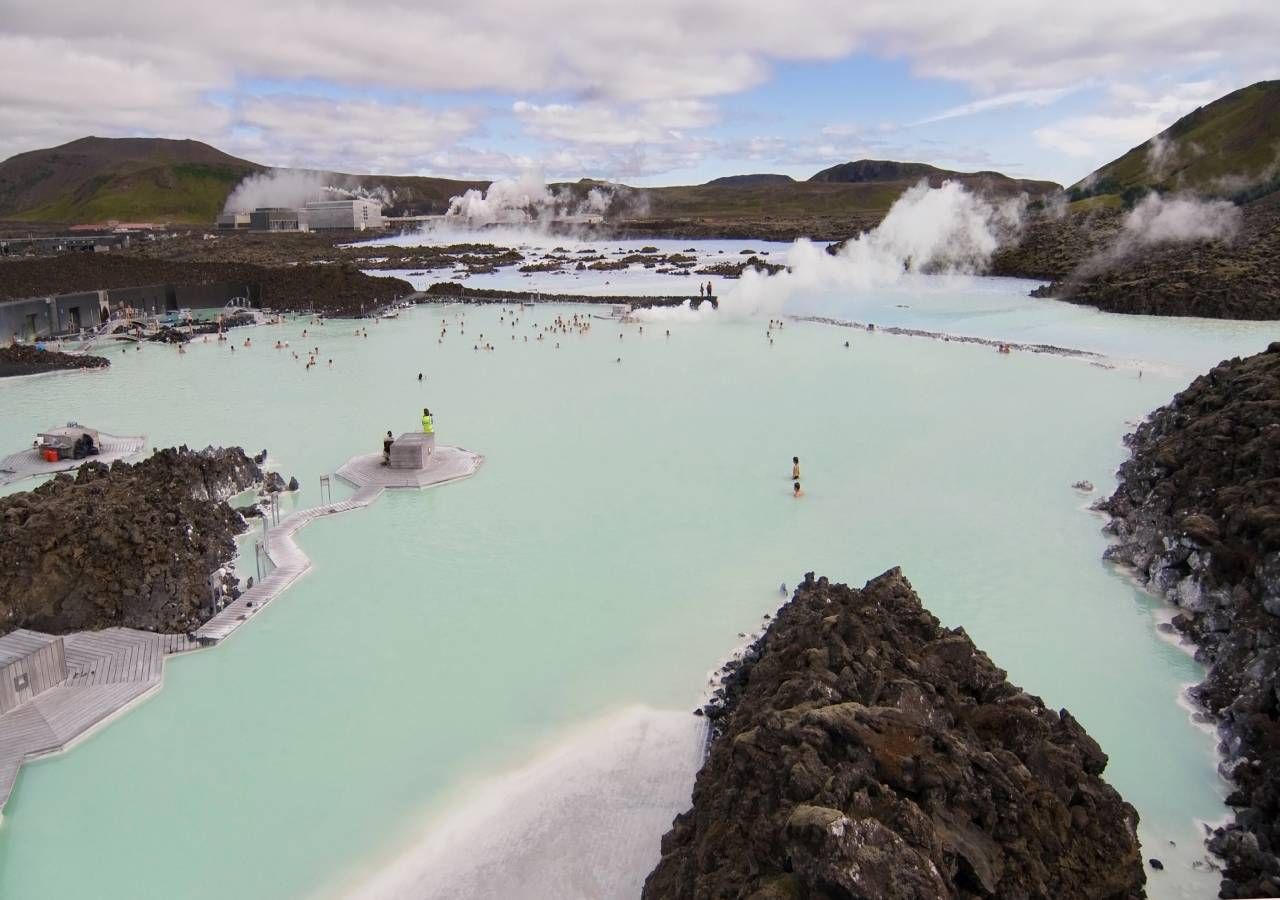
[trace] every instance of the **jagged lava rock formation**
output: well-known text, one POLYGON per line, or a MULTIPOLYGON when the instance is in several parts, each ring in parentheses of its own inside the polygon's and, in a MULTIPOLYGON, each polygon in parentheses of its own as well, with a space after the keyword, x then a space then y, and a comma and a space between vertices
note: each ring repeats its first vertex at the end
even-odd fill
POLYGON ((103 357, 90 355, 75 355, 49 350, 39 350, 33 347, 24 345, 13 345, 0 348, 0 377, 8 377, 71 369, 103 368, 109 366, 109 360, 103 357))
POLYGON ((1139 580, 1180 608, 1171 625, 1197 645, 1196 657, 1209 668, 1205 681, 1192 690, 1193 698, 1218 719, 1223 775, 1236 784, 1227 804, 1236 808, 1235 823, 1213 834, 1208 847, 1225 859, 1221 897, 1280 896, 1280 724, 1277 698, 1280 694, 1280 345, 1277 341, 1261 354, 1222 362, 1157 411, 1127 439, 1133 455, 1119 470, 1119 488, 1097 506, 1113 517, 1105 528, 1118 539, 1105 556, 1134 570, 1139 580))
POLYGON ((892 569, 858 590, 807 575, 794 597, 726 679, 720 705, 709 710, 715 724, 709 755, 695 783, 692 809, 678 816, 662 843, 662 859, 645 883, 645 898, 878 898, 1022 897, 1141 898, 1145 879, 1136 834, 1137 812, 1100 778, 1108 758, 1067 711, 1055 712, 1011 683, 961 629, 944 629, 922 604, 900 569, 892 569))
POLYGON ((88 462, 74 476, 62 474, 32 490, 0 498, 0 634, 22 626, 53 633, 121 626, 172 632, 190 631, 215 611, 211 577, 236 555, 234 537, 248 527, 225 500, 263 481, 263 471, 238 448, 192 451, 185 447, 158 451, 137 464, 88 462))

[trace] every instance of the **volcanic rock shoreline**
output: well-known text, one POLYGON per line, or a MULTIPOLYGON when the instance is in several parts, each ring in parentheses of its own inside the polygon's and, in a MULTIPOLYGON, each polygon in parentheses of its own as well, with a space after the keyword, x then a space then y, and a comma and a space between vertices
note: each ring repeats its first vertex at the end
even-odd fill
POLYGON ((176 633, 189 632, 215 613, 220 595, 236 595, 236 581, 223 569, 236 555, 235 537, 247 529, 244 519, 225 500, 264 481, 263 471, 241 448, 193 450, 183 447, 159 450, 137 464, 88 462, 73 475, 62 474, 32 490, 0 498, 0 634, 22 627, 58 634, 117 626, 176 633))
POLYGON ((1038 897, 1050 898, 1141 898, 1145 877, 1136 834, 1137 812, 1100 778, 1108 758, 1067 711, 1056 712, 1014 685, 960 629, 946 629, 927 611, 901 571, 894 568, 856 590, 809 574, 763 635, 728 672, 707 714, 713 722, 709 754, 694 786, 692 809, 678 816, 662 843, 662 858, 645 883, 644 898, 862 898, 1038 897))
POLYGON ((33 347, 22 345, 0 347, 0 378, 21 376, 55 371, 104 368, 110 365, 109 360, 103 357, 90 355, 75 355, 49 350, 39 350, 33 347))
POLYGON ((1191 690, 1192 698, 1217 720, 1222 775, 1234 784, 1226 803, 1235 810, 1234 822, 1210 835, 1208 848, 1224 860, 1221 898, 1280 896, 1280 341, 1255 356, 1224 361, 1156 411, 1126 440, 1133 454, 1119 469, 1119 487, 1097 507, 1112 516, 1105 529, 1118 540, 1106 552, 1106 558, 1131 569, 1140 582, 1178 608, 1171 627, 1196 645, 1195 657, 1209 669, 1203 682, 1191 690))

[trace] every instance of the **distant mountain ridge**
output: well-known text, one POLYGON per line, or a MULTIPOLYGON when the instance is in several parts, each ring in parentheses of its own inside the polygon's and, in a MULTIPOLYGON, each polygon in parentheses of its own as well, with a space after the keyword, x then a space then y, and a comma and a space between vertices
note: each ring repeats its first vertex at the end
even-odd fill
POLYGON ((960 174, 922 163, 863 159, 836 165, 818 172, 809 178, 810 182, 858 183, 896 181, 906 179, 917 179, 934 175, 945 175, 960 174))
POLYGON ((704 186, 713 187, 748 187, 769 184, 787 184, 794 183, 795 179, 788 175, 765 173, 734 175, 716 178, 706 182, 704 186))
MULTIPOLYGON (((199 141, 150 138, 109 138, 87 137, 53 148, 22 153, 0 163, 0 220, 63 224, 104 222, 111 220, 207 225, 213 222, 232 190, 247 176, 268 171, 269 167, 232 156, 199 141)), ((1025 191, 1035 197, 1061 188, 1052 182, 1019 180, 997 173, 959 173, 921 163, 861 160, 825 169, 804 182, 783 174, 757 173, 719 177, 702 185, 625 189, 626 222, 660 219, 763 222, 774 216, 797 222, 804 220, 874 223, 902 193, 922 177, 936 185, 951 177, 973 188, 1005 195, 1025 191)), ((356 175, 331 173, 337 186, 385 195, 388 215, 440 214, 447 211, 450 199, 472 188, 484 190, 491 183, 419 176, 356 175)), ((601 182, 585 180, 565 186, 578 193, 601 182)))

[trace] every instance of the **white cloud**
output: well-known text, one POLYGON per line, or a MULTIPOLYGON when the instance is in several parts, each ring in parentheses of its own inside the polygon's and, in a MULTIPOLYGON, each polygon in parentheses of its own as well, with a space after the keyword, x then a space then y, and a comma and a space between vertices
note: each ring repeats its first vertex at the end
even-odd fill
POLYGON ((1182 116, 1222 95, 1230 87, 1211 81, 1177 83, 1160 92, 1127 83, 1114 85, 1109 89, 1110 99, 1104 113, 1072 117, 1034 131, 1034 137, 1039 144, 1072 156, 1092 161, 1096 167, 1124 153, 1163 130, 1182 116))
POLYGON ((433 112, 430 108, 408 104, 388 104, 372 101, 332 101, 314 97, 272 96, 247 100, 240 106, 239 121, 246 127, 258 130, 271 139, 258 150, 255 160, 269 165, 310 167, 344 171, 353 164, 370 172, 399 174, 423 169, 433 153, 449 148, 478 127, 479 112, 453 109, 433 112), (314 141, 315 135, 324 135, 324 142, 314 141))
POLYGON ((517 101, 512 110, 524 124, 527 131, 538 138, 586 144, 625 145, 639 142, 666 143, 683 140, 686 130, 711 125, 715 120, 714 109, 706 102, 695 100, 674 100, 648 103, 633 107, 614 108, 601 103, 537 105, 526 101, 517 101))
POLYGON ((1080 89, 1081 84, 1063 87, 1031 89, 1008 92, 987 97, 951 108, 913 123, 915 125, 924 125, 1013 106, 1040 107, 1047 106, 1080 89))
MULTIPOLYGON (((1280 32, 1280 3, 1238 0, 1196 4, 1151 0, 993 0, 977 5, 923 0, 799 0, 784 7, 767 0, 651 0, 635 10, 593 0, 498 0, 464 5, 438 0, 372 5, 354 0, 201 3, 153 0, 114 4, 76 0, 4 0, 0 53, 0 154, 56 144, 90 133, 190 136, 258 151, 312 165, 407 170, 442 159, 482 159, 492 148, 467 149, 456 142, 482 136, 480 115, 429 108, 423 93, 470 92, 491 105, 495 96, 518 96, 526 106, 489 115, 514 116, 554 154, 562 151, 646 171, 707 151, 694 139, 715 117, 715 99, 741 93, 767 80, 779 63, 828 61, 859 53, 902 59, 917 75, 955 80, 978 97, 939 115, 953 117, 1009 105, 1045 102, 1065 85, 1147 80, 1154 74, 1228 63, 1244 80, 1274 67, 1274 36, 1280 32), (348 110, 359 128, 315 112, 329 100, 300 97, 285 101, 254 98, 260 82, 279 82, 304 95, 310 82, 338 86, 355 98, 348 110)), ((1103 138, 1069 137, 1064 124, 1041 140, 1084 155, 1103 138)), ((1164 121, 1168 111, 1140 107, 1101 116, 1164 121)), ((1114 126, 1085 122, 1101 136, 1114 126)))

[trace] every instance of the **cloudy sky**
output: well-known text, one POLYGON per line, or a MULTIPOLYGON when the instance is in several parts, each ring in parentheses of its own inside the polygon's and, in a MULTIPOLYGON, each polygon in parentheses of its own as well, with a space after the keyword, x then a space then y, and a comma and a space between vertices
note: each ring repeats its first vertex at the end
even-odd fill
POLYGON ((604 177, 639 184, 695 183, 726 174, 769 171, 806 177, 826 165, 864 157, 918 160, 961 169, 987 168, 1069 184, 1209 100, 1259 79, 1280 77, 1280 0, 971 0, 963 3, 944 0, 643 0, 480 0, 476 2, 300 2, 296 0, 130 3, 0 0, 0 158, 90 135, 192 137, 261 163, 347 171, 491 178, 534 168, 550 178, 604 177))

